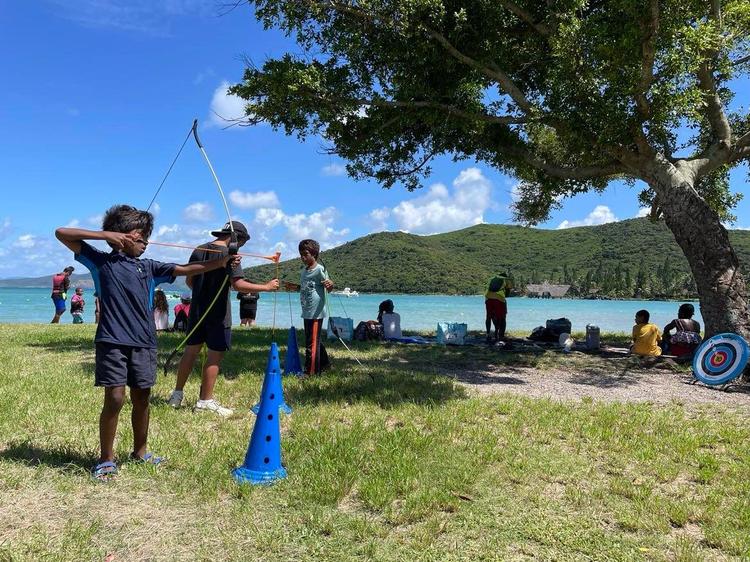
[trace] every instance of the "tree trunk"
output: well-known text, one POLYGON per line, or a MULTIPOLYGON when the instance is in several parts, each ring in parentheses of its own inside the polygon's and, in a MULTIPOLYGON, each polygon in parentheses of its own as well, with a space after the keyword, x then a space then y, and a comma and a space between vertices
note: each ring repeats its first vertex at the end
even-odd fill
POLYGON ((667 225, 686 256, 697 286, 700 303, 701 314, 705 322, 705 338, 725 331, 740 334, 750 343, 750 312, 746 282, 740 270, 737 256, 730 243, 727 231, 721 223, 718 215, 680 174, 672 172, 661 176, 654 186, 659 198, 659 202, 667 225))

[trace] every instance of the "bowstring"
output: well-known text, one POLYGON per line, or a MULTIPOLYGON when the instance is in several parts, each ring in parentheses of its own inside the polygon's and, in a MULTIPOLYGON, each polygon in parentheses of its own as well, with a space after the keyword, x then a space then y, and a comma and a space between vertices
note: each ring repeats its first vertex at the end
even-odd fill
POLYGON ((157 197, 171 172, 181 153, 190 137, 192 133, 192 127, 191 127, 177 154, 171 163, 168 169, 155 193, 152 199, 147 208, 147 211, 150 211, 151 206, 153 205, 157 197))

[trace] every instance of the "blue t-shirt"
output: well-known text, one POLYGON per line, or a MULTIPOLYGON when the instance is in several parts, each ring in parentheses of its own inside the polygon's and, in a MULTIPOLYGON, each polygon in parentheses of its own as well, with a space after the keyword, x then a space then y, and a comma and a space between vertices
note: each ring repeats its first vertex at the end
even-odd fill
POLYGON ((175 281, 174 270, 176 265, 145 259, 133 258, 119 251, 103 252, 82 241, 80 253, 75 255, 75 259, 90 270, 100 302, 101 315, 94 341, 143 348, 156 348, 156 330, 153 312, 153 297, 156 286, 162 283, 175 281))
POLYGON ((320 263, 311 269, 303 268, 301 272, 300 291, 300 297, 303 319, 320 319, 325 317, 326 290, 322 283, 329 278, 326 270, 320 263))

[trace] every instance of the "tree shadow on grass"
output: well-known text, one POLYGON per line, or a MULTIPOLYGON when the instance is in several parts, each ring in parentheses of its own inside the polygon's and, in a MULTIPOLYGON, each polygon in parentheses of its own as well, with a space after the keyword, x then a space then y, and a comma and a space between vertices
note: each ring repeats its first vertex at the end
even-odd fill
POLYGON ((312 405, 328 403, 348 403, 367 402, 375 404, 384 409, 389 409, 404 403, 421 404, 436 404, 467 397, 465 391, 447 378, 430 376, 421 374, 393 373, 380 370, 369 374, 355 373, 346 375, 334 372, 326 372, 321 375, 310 376, 294 385, 288 385, 285 391, 287 402, 304 405, 312 405))
POLYGON ((7 447, 0 451, 0 460, 18 463, 33 467, 44 466, 72 471, 78 471, 82 468, 88 471, 90 467, 94 465, 96 461, 95 455, 83 455, 78 451, 72 448, 64 446, 51 447, 47 449, 41 448, 26 441, 10 442, 7 447))

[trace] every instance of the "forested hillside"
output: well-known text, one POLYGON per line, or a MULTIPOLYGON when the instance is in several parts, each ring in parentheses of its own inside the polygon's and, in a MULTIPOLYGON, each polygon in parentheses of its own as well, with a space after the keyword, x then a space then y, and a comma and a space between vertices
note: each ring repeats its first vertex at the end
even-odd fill
MULTIPOLYGON (((597 226, 555 230, 542 230, 517 226, 484 224, 453 232, 429 236, 387 232, 369 235, 322 253, 321 259, 339 289, 347 286, 360 292, 470 294, 480 293, 488 279, 497 272, 506 271, 511 274, 518 289, 522 291, 526 284, 546 281, 572 285, 571 294, 581 296, 627 298, 632 297, 659 298, 695 296, 695 287, 684 256, 663 222, 654 223, 644 218, 623 221, 597 226)), ((750 231, 729 231, 746 279, 750 279, 750 231)), ((280 263, 280 278, 291 281, 298 281, 301 263, 297 258, 280 263)), ((264 280, 275 275, 275 266, 270 264, 246 269, 252 280, 264 280)))

